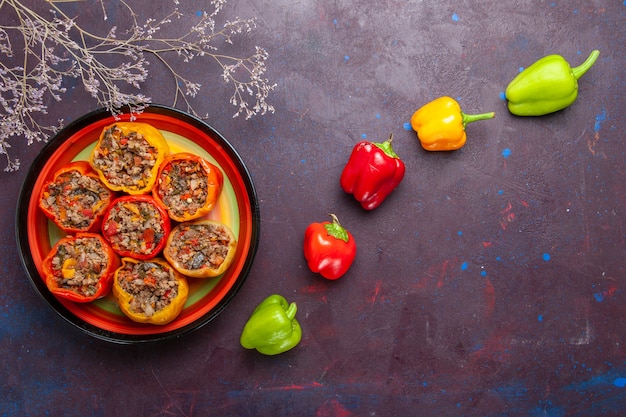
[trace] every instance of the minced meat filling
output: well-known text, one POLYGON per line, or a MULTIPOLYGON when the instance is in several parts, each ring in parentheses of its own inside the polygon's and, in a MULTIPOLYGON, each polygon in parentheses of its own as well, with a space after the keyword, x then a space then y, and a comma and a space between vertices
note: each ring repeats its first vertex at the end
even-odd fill
POLYGON ((123 251, 128 251, 139 254, 151 254, 159 244, 164 237, 163 220, 160 213, 154 205, 148 202, 142 201, 132 202, 120 201, 111 208, 107 218, 103 226, 103 230, 112 247, 116 250, 123 251))
POLYGON ((158 150, 147 141, 141 133, 131 132, 125 135, 121 129, 114 126, 105 131, 98 148, 94 149, 93 163, 105 176, 110 184, 114 186, 134 188, 143 188, 152 174, 158 155, 158 150))
POLYGON ((83 230, 89 228, 98 212, 110 197, 111 193, 98 179, 84 175, 77 171, 69 171, 58 176, 45 190, 42 199, 42 206, 54 215, 61 227, 83 230))
POLYGON ((217 269, 221 266, 228 254, 229 246, 231 237, 224 227, 212 224, 193 224, 183 227, 179 227, 172 238, 171 243, 168 249, 170 255, 174 259, 185 269, 190 270, 194 270, 206 268, 217 269))
POLYGON ((117 279, 120 286, 124 291, 132 296, 130 304, 131 312, 143 314, 150 317, 156 312, 168 306, 178 295, 178 283, 171 268, 168 268, 158 263, 148 261, 137 263, 128 263, 117 272, 117 279))
POLYGON ((86 296, 93 296, 98 290, 97 285, 101 277, 102 272, 106 270, 110 261, 102 245, 101 241, 97 238, 90 237, 88 238, 77 238, 63 243, 58 246, 56 253, 53 257, 51 263, 53 274, 59 288, 70 290, 78 294, 86 296))
POLYGON ((208 180, 207 175, 201 164, 196 161, 178 160, 180 161, 174 161, 162 170, 158 183, 158 192, 160 197, 163 202, 172 212, 176 216, 182 217, 186 214, 193 215, 201 208, 205 205, 208 197, 208 180))

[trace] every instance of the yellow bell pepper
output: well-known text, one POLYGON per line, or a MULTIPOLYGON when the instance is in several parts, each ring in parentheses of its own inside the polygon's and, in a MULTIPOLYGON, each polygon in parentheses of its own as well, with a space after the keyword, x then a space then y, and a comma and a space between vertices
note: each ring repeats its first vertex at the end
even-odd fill
POLYGON ((170 153, 169 145, 159 130, 147 123, 133 122, 118 122, 104 128, 97 143, 90 156, 89 163, 105 185, 111 190, 125 192, 132 195, 145 194, 151 191, 156 182, 159 167, 163 161, 170 153))
POLYGON ((155 258, 143 261, 125 256, 122 260, 122 266, 115 271, 112 293, 120 309, 127 317, 136 322, 163 325, 167 324, 174 320, 182 311, 189 294, 189 288, 186 278, 171 267, 165 259, 155 258), (173 287, 166 283, 173 278, 177 284, 173 287))
POLYGON ((178 224, 173 228, 167 239, 167 242, 163 250, 163 257, 180 273, 192 278, 212 278, 222 275, 230 266, 234 260, 237 249, 237 238, 227 225, 211 220, 197 220, 178 224))
POLYGON ((467 124, 475 121, 493 118, 496 114, 493 112, 474 115, 469 115, 462 112, 459 103, 450 97, 444 96, 432 101, 423 106, 412 115, 411 122, 411 127, 415 130, 423 148, 429 151, 446 151, 459 149, 466 143, 466 133, 465 128, 467 124))

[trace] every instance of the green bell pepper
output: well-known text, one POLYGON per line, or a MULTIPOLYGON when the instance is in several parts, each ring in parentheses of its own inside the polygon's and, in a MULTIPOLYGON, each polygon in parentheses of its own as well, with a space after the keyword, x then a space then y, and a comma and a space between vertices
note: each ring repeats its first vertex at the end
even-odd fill
POLYGON ((561 55, 550 55, 543 57, 521 72, 513 79, 507 87, 505 94, 508 101, 508 108, 511 113, 518 116, 539 116, 551 113, 566 108, 576 100, 578 93, 578 79, 592 67, 599 55, 599 50, 593 50, 587 59, 579 67, 571 68, 568 62, 561 55))
POLYGON ((266 355, 274 355, 282 353, 291 349, 297 345, 300 341, 302 336, 302 331, 299 323, 295 318, 297 307, 295 302, 289 303, 284 297, 275 294, 268 297, 257 306, 252 313, 250 318, 245 325, 240 338, 240 344, 247 349, 255 349, 259 352, 266 355))

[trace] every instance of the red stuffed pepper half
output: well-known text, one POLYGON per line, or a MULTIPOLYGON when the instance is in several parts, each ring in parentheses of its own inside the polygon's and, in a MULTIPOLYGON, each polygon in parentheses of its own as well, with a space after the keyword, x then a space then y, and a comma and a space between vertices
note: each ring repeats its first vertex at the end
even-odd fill
POLYGON ((42 268, 46 285, 53 294, 61 298, 76 302, 89 302, 105 296, 111 291, 114 273, 120 264, 120 259, 104 239, 97 233, 78 233, 74 236, 68 236, 58 241, 43 261, 42 268))
POLYGON ((122 196, 114 201, 105 214, 102 224, 102 234, 117 254, 124 257, 131 257, 142 260, 150 259, 158 254, 164 247, 171 229, 170 219, 165 208, 150 195, 122 196))
POLYGON ((77 161, 69 164, 55 173, 53 179, 45 183, 41 189, 39 199, 39 206, 45 215, 66 233, 71 234, 79 232, 96 232, 100 230, 102 218, 105 212, 117 195, 108 189, 86 161, 77 161))

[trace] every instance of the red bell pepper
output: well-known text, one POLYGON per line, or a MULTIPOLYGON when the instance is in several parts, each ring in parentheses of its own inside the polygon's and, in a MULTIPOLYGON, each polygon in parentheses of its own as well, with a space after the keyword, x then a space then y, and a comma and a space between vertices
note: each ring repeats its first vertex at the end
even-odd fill
POLYGON ((78 233, 74 236, 68 236, 58 241, 43 261, 42 268, 45 281, 48 288, 54 295, 71 301, 84 303, 92 301, 105 296, 109 293, 112 287, 114 274, 121 261, 101 235, 94 233, 78 233))
POLYGON ((117 198, 105 213, 102 224, 102 234, 117 254, 123 257, 130 257, 141 260, 147 260, 159 254, 166 244, 171 228, 171 221, 166 209, 150 195, 128 195, 117 198))
POLYGON ((356 243, 351 233, 341 226, 337 218, 334 214, 330 214, 332 222, 313 223, 309 225, 305 231, 304 244, 304 255, 307 261, 309 269, 315 273, 319 273, 325 278, 331 280, 336 280, 345 274, 348 270, 353 262, 356 255, 356 243))
POLYGON ((405 174, 405 166, 403 162, 394 151, 391 144, 394 135, 390 135, 389 139, 381 143, 374 143, 366 141, 361 142, 356 145, 341 175, 340 184, 343 190, 354 195, 364 209, 371 210, 379 206, 392 191, 399 185, 405 174))
POLYGON ((79 232, 95 232, 99 231, 104 213, 116 196, 114 192, 108 189, 92 169, 87 161, 75 161, 63 167, 53 174, 53 178, 42 186, 39 197, 39 206, 45 215, 67 234, 71 234, 79 232))

